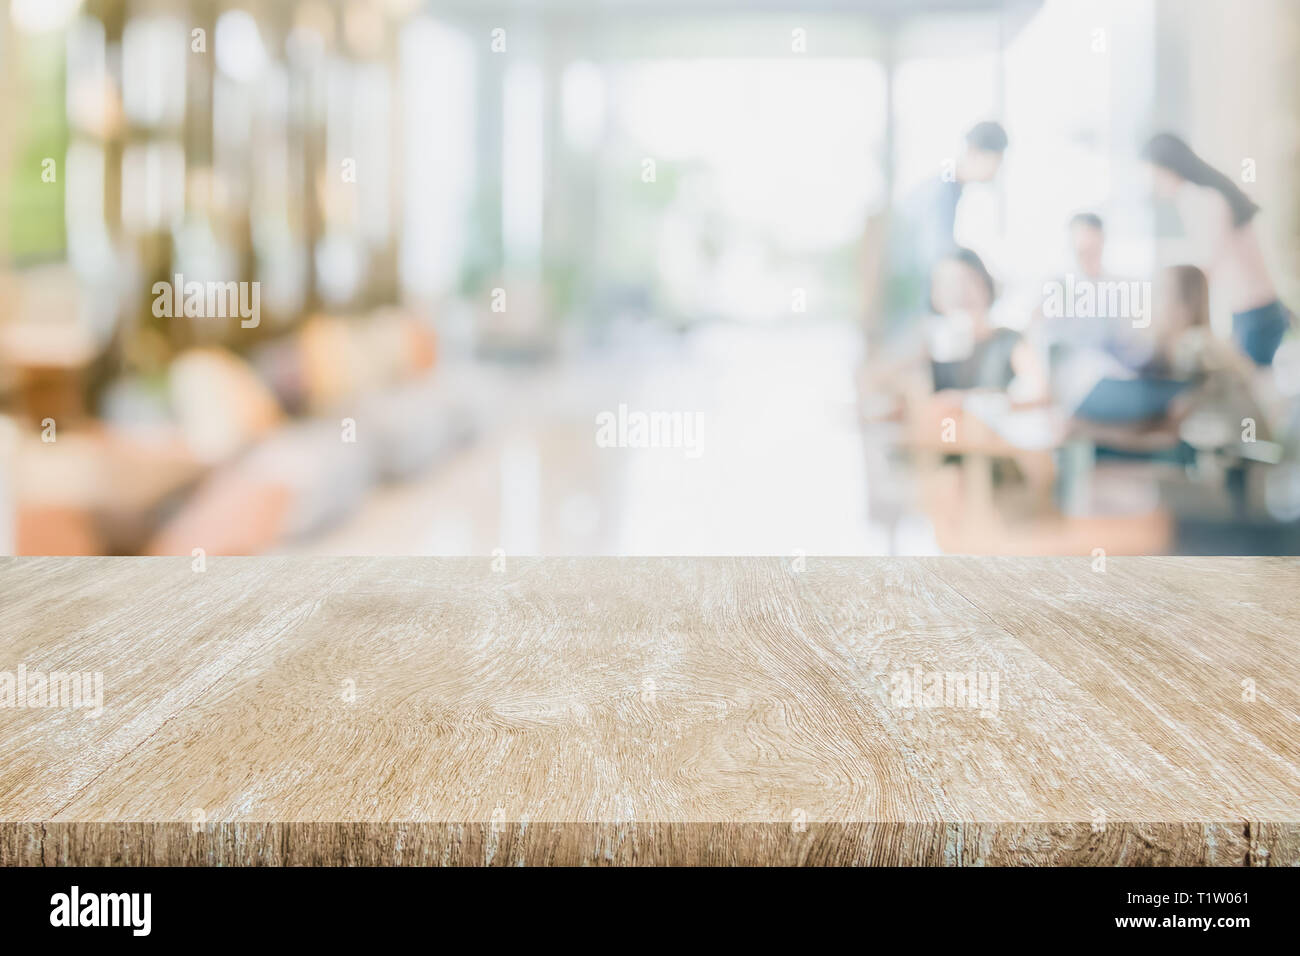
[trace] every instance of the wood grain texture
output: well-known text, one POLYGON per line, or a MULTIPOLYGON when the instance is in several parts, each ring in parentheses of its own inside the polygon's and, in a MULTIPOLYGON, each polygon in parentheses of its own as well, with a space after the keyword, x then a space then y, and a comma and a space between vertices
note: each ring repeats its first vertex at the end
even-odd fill
POLYGON ((188 559, 16 559, 0 562, 0 671, 40 667, 104 671, 105 711, 0 708, 0 863, 17 864, 935 864, 1159 864, 1276 865, 1300 863, 1300 560, 1114 558, 1097 574, 1090 559, 808 559, 802 571, 777 558, 551 559, 482 559, 219 559, 196 574, 188 559), (979 695, 901 702, 899 674, 924 678, 978 675, 979 695))

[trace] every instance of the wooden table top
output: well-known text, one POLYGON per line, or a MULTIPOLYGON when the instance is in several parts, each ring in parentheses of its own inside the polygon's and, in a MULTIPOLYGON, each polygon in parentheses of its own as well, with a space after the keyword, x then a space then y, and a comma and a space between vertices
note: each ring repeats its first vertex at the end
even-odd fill
POLYGON ((177 558, 0 558, 0 863, 1220 863, 1300 863, 1300 558, 1109 558, 1100 572, 1091 558, 623 558, 209 558, 203 571, 177 558), (102 712, 14 696, 18 669, 102 674, 102 712))

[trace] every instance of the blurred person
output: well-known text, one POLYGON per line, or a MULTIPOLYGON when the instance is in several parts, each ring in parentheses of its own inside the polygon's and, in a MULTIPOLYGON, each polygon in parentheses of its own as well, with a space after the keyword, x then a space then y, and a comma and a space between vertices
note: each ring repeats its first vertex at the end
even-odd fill
POLYGON ((996 297, 996 285, 980 257, 970 249, 956 248, 939 260, 932 273, 930 302, 933 315, 925 321, 926 351, 929 358, 932 388, 936 393, 977 389, 1007 390, 1018 377, 1034 385, 1030 392, 1040 392, 1046 377, 1020 331, 992 325, 991 315, 996 297))
POLYGON ((888 271, 884 309, 887 323, 894 329, 924 313, 926 284, 936 264, 957 246, 954 233, 959 203, 966 184, 991 182, 999 172, 1008 143, 1006 131, 997 122, 985 121, 975 125, 966 133, 964 152, 938 177, 932 177, 917 186, 903 199, 891 225, 886 267, 888 271))
POLYGON ((1155 355, 1143 374, 1165 375, 1173 379, 1190 383, 1194 387, 1174 400, 1174 413, 1184 422, 1192 415, 1213 416, 1223 421, 1224 444, 1234 443, 1227 437, 1239 431, 1243 417, 1257 422, 1258 437, 1264 438, 1265 420, 1255 395, 1255 373, 1250 360, 1231 344, 1214 334, 1210 318, 1209 277, 1195 265, 1177 265, 1165 269, 1161 274, 1156 330, 1155 355))
POLYGON ((1244 418, 1256 422, 1257 438, 1266 438, 1267 423, 1254 394, 1252 364, 1233 345, 1217 337, 1211 328, 1209 286, 1206 274, 1195 265, 1177 265, 1162 270, 1157 285, 1150 356, 1133 378, 1102 378, 1074 412, 1080 430, 1107 452, 1167 453, 1156 456, 1185 463, 1190 461, 1191 439, 1196 447, 1223 447, 1235 444, 1244 418))
POLYGON ((1174 203, 1189 234, 1204 247, 1200 263, 1233 313, 1233 338, 1244 353, 1258 365, 1269 365, 1291 323, 1291 312, 1280 302, 1252 222, 1260 209, 1231 179, 1199 158, 1183 140, 1168 132, 1154 136, 1142 149, 1142 157, 1152 168, 1154 189, 1159 196, 1174 203))
POLYGON ((1194 369, 1189 363, 1189 345, 1210 336, 1210 303, 1208 275, 1195 265, 1177 265, 1162 269, 1157 282, 1157 305, 1152 326, 1155 344, 1153 355, 1142 370, 1143 377, 1169 376, 1174 375, 1190 376, 1194 369))
POLYGON ((1082 212, 1073 216, 1068 223, 1069 238, 1075 265, 1081 275, 1089 279, 1098 280, 1104 278, 1104 256, 1105 242, 1104 223, 1100 216, 1091 212, 1082 212))
POLYGON ((1121 309, 1112 315, 1107 311, 1111 306, 1110 283, 1126 282, 1105 269, 1105 231, 1103 219, 1094 212, 1080 212, 1071 217, 1066 228, 1071 264, 1069 272, 1043 283, 1043 302, 1034 311, 1027 333, 1044 365, 1050 369, 1069 359, 1072 353, 1089 349, 1101 351, 1135 368, 1149 358, 1150 348, 1146 338, 1135 331, 1134 315, 1121 309), (1097 307, 1080 316, 1071 308, 1060 309, 1061 304, 1073 304, 1076 290, 1091 284, 1091 301, 1097 307), (1054 298, 1056 307, 1048 308, 1054 298))
POLYGON ((874 387, 892 394, 894 415, 900 403, 910 409, 945 415, 960 408, 966 394, 973 391, 1011 392, 1013 383, 1017 385, 1014 405, 1040 404, 1046 397, 1047 381, 1041 362, 1020 332, 993 324, 991 318, 996 296, 996 283, 979 256, 969 249, 956 247, 941 257, 932 270, 930 285, 930 315, 919 322, 889 360, 871 370, 874 387))

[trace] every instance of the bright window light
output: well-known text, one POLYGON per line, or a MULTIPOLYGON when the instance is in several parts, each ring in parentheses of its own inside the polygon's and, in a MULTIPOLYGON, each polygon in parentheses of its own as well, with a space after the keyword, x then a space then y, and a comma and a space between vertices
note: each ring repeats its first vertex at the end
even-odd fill
POLYGON ((215 55, 218 68, 233 79, 250 84, 258 78, 266 62, 266 54, 256 22, 250 14, 241 10, 231 10, 222 14, 217 22, 215 32, 215 55))
POLYGON ((32 34, 47 32, 60 29, 67 25, 80 7, 82 0, 11 0, 10 11, 13 22, 20 31, 32 34))

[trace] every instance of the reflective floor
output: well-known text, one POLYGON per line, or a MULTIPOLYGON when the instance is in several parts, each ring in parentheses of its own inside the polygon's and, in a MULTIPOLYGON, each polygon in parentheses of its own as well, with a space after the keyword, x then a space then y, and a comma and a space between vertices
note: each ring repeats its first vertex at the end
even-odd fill
MULTIPOLYGON (((774 326, 718 325, 667 341, 647 334, 636 346, 532 370, 478 366, 453 373, 483 419, 476 438, 418 479, 380 489, 346 521, 285 550, 335 554, 489 554, 499 548, 507 554, 674 555, 726 554, 753 555, 931 553, 937 550, 924 518, 891 516, 890 531, 868 513, 868 491, 861 430, 855 418, 853 375, 860 358, 860 335, 849 323, 774 326), (642 413, 698 415, 699 434, 677 433, 679 447, 601 447, 597 440, 599 415, 615 421, 642 413)), ((635 432, 623 428, 624 444, 637 444, 635 432)))

